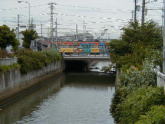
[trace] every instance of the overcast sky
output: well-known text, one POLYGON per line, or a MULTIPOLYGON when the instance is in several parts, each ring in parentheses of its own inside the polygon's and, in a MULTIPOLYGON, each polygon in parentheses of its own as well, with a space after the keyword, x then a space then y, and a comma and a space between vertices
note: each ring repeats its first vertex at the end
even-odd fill
MULTIPOLYGON (((93 34, 97 33, 101 33, 105 28, 108 29, 109 36, 112 38, 118 38, 120 35, 121 31, 120 29, 125 25, 132 19, 132 11, 134 7, 134 0, 53 0, 55 1, 49 0, 28 0, 31 4, 31 17, 33 17, 33 20, 36 25, 37 23, 37 30, 40 34, 40 24, 44 24, 43 25, 44 34, 48 32, 48 28, 50 24, 50 9, 48 3, 50 2, 54 2, 58 4, 55 7, 55 13, 58 13, 54 16, 58 18, 58 22, 59 34, 61 35, 65 33, 70 32, 74 33, 75 32, 76 24, 78 24, 79 33, 83 31, 83 22, 85 22, 86 28, 86 30, 93 33, 93 34)), ((0 25, 5 24, 9 25, 10 27, 15 28, 17 23, 17 14, 21 15, 20 16, 20 20, 22 26, 28 23, 28 5, 25 3, 18 3, 17 0, 0 0, 0 25)), ((158 10, 149 10, 147 14, 147 20, 152 19, 160 24, 162 23, 161 19, 162 11, 158 10)), ((150 9, 161 8, 162 0, 158 0, 158 2, 156 3, 151 3, 147 4, 147 8, 150 9)), ((140 20, 141 16, 141 12, 138 12, 138 19, 140 20)), ((138 4, 141 5, 141 0, 139 0, 138 4)))

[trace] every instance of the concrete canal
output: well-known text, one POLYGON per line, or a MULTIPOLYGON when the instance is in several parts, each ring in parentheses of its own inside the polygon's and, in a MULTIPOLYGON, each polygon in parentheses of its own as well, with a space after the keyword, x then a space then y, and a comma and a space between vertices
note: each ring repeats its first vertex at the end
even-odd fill
POLYGON ((113 118, 111 116, 109 109, 114 92, 115 92, 114 81, 112 77, 108 75, 99 73, 70 73, 58 75, 43 81, 25 93, 19 98, 15 101, 11 102, 11 104, 0 110, 0 124, 114 124, 113 118))

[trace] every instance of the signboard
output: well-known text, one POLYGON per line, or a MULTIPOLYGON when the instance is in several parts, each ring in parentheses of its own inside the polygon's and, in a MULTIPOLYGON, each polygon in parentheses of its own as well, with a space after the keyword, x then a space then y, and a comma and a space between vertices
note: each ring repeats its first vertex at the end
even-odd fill
POLYGON ((74 52, 74 48, 60 48, 59 52, 66 53, 73 53, 74 52))
POLYGON ((100 52, 99 48, 92 48, 91 51, 93 53, 99 53, 100 52))

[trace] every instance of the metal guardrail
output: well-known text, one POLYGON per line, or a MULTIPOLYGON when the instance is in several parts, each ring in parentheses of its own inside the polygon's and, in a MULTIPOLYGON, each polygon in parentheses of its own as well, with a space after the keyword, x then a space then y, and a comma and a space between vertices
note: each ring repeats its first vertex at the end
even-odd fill
POLYGON ((110 56, 108 55, 63 55, 64 59, 110 59, 110 56))
POLYGON ((18 63, 17 62, 17 58, 0 58, 0 65, 10 65, 18 63))

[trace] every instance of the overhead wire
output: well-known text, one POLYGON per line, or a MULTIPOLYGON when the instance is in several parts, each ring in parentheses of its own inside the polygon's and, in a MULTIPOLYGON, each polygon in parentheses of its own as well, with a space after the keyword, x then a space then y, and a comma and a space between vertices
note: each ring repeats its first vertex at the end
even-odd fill
MULTIPOLYGON (((59 4, 57 5, 56 9, 58 12, 58 16, 73 17, 78 17, 75 19, 73 20, 77 20, 76 19, 79 18, 83 20, 83 19, 85 20, 89 19, 92 21, 88 21, 87 24, 87 25, 98 24, 98 23, 102 24, 105 23, 103 24, 110 23, 119 23, 122 25, 126 24, 130 19, 129 18, 123 19, 118 18, 120 17, 99 17, 93 16, 92 18, 92 16, 76 14, 70 14, 62 12, 61 12, 57 9, 61 9, 59 8, 62 7, 69 7, 65 9, 70 9, 72 6, 72 9, 78 10, 76 9, 81 9, 85 10, 83 9, 89 10, 87 9, 96 10, 98 12, 105 13, 109 12, 114 13, 114 11, 117 12, 129 12, 133 11, 128 9, 127 10, 115 9, 116 10, 112 9, 106 9, 100 8, 86 7, 74 5, 59 4), (92 19, 99 20, 97 21, 93 21, 92 19), (101 20, 107 20, 107 22, 103 21, 101 20), (60 6, 61 7, 57 7, 59 6, 60 6), (123 24, 121 24, 122 22, 123 24), (99 21, 100 20, 102 21, 99 21)), ((17 10, 25 8, 28 8, 26 7, 20 7, 18 8, 2 9, 0 9, 0 11, 4 11, 17 10)), ((41 6, 45 6, 48 4, 46 3, 44 4, 34 5, 30 7, 35 8, 41 6)), ((49 21, 48 20, 44 21, 42 20, 37 20, 38 19, 34 17, 34 19, 38 21, 36 22, 40 21, 40 23, 49 23, 49 21)), ((45 15, 42 16, 44 16, 49 15, 47 12, 45 15)), ((62 25, 65 26, 67 25, 62 25)), ((39 15, 41 16, 43 15, 39 15)), ((38 26, 40 25, 36 25, 38 26)), ((9 21, 10 23, 10 20, 9 21)))

